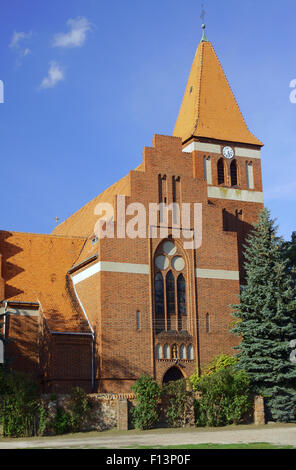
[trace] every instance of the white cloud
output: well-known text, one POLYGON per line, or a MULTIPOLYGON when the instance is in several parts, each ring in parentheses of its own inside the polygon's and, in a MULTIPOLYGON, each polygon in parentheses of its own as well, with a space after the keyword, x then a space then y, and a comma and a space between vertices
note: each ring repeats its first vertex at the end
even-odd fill
POLYGON ((31 53, 31 50, 28 48, 26 48, 23 52, 23 56, 25 56, 31 53))
POLYGON ((19 48, 20 46, 20 44, 23 40, 28 39, 32 36, 32 32, 31 31, 27 33, 23 32, 18 32, 14 31, 9 47, 14 48, 19 48))
POLYGON ((64 71, 60 65, 53 61, 53 62, 50 63, 50 67, 48 72, 48 76, 43 79, 41 83, 40 88, 52 88, 57 85, 57 83, 63 80, 64 80, 64 71))
POLYGON ((86 39, 86 33, 92 29, 91 23, 84 17, 79 17, 75 19, 69 19, 66 24, 70 27, 70 31, 67 33, 59 33, 54 36, 53 47, 65 47, 63 48, 72 47, 81 47, 84 43, 86 39))
POLYGON ((23 42, 31 38, 32 34, 32 31, 31 31, 27 33, 23 32, 18 32, 14 31, 9 47, 15 52, 17 53, 17 65, 20 66, 22 62, 22 58, 30 54, 31 50, 23 45, 23 42))

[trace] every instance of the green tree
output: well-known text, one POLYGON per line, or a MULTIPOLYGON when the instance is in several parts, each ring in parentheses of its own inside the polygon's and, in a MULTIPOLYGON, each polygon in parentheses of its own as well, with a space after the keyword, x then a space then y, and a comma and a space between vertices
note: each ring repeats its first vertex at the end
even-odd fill
POLYGON ((293 232, 291 237, 291 241, 287 241, 283 242, 282 247, 282 252, 283 256, 287 261, 287 270, 292 276, 295 282, 296 282, 296 232, 293 232))
POLYGON ((135 383, 131 390, 135 393, 136 405, 132 410, 132 415, 135 427, 143 430, 152 428, 154 424, 158 421, 160 414, 160 405, 161 389, 157 382, 150 376, 144 373, 135 383))
POLYGON ((242 370, 235 370, 233 366, 229 366, 211 373, 203 375, 198 382, 195 390, 201 392, 201 397, 195 401, 196 426, 223 426, 229 424, 239 424, 246 416, 250 412, 252 405, 252 401, 250 395, 250 380, 246 372, 242 370))
POLYGON ((171 427, 184 427, 191 422, 194 401, 192 391, 187 389, 187 379, 180 379, 182 380, 173 381, 163 385, 162 390, 162 399, 164 411, 168 419, 168 422, 171 427))
POLYGON ((233 316, 237 318, 236 325, 232 331, 242 339, 239 349, 239 362, 238 367, 245 370, 250 377, 253 392, 265 397, 267 418, 276 421, 288 422, 295 421, 296 391, 296 367, 290 360, 290 341, 296 338, 296 296, 295 285, 290 274, 287 269, 287 262, 283 257, 283 242, 277 235, 277 229, 267 209, 263 209, 260 214, 258 223, 254 225, 254 229, 248 237, 245 248, 245 264, 247 285, 242 290, 240 297, 240 304, 233 306, 235 310, 233 316))

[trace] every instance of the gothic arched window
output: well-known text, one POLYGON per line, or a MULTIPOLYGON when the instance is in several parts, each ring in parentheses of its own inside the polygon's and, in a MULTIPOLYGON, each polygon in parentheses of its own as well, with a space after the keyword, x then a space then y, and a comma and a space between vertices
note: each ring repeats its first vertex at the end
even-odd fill
POLYGON ((169 271, 166 276, 166 289, 167 309, 167 314, 175 314, 175 280, 171 270, 169 271))
POLYGON ((156 349, 156 358, 158 359, 162 359, 162 346, 159 344, 157 344, 156 349))
POLYGON ((186 348, 184 344, 183 343, 180 347, 180 359, 186 359, 186 348))
POLYGON ((163 350, 163 356, 165 359, 169 359, 170 352, 169 345, 167 344, 165 344, 163 350))
POLYGON ((191 360, 193 360, 193 346, 191 345, 189 345, 187 349, 187 358, 191 360))
POLYGON ((154 317, 156 333, 163 331, 187 331, 187 308, 186 275, 186 265, 184 253, 172 239, 166 239, 158 247, 155 253, 154 264, 155 269, 154 286, 155 315, 154 317))
POLYGON ((165 313, 164 312, 164 293, 163 278, 161 274, 162 273, 157 273, 155 277, 155 297, 156 313, 157 315, 165 313))
POLYGON ((218 183, 220 185, 225 183, 224 166, 224 162, 222 158, 220 159, 219 160, 217 165, 218 183))
POLYGON ((182 273, 178 276, 177 283, 177 288, 178 308, 178 313, 182 315, 186 315, 186 286, 185 279, 182 273))
POLYGON ((236 160, 233 160, 231 163, 230 168, 231 186, 237 186, 238 182, 237 171, 237 165, 236 160))

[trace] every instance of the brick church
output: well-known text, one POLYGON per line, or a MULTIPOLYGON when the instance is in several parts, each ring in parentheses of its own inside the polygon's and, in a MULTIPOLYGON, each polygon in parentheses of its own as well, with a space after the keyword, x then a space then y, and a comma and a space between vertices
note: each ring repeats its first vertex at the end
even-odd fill
POLYGON ((198 367, 200 371, 216 355, 222 352, 233 354, 233 346, 239 344, 239 339, 230 333, 232 318, 230 304, 236 303, 244 278, 242 248, 245 237, 263 207, 263 200, 260 156, 262 144, 249 130, 211 43, 207 39, 203 24, 203 37, 197 48, 183 99, 172 136, 154 135, 152 147, 144 147, 142 163, 59 225, 49 235, 0 231, 0 311, 3 337, 11 341, 0 342, 0 352, 7 367, 25 372, 36 377, 43 391, 67 392, 74 386, 80 386, 88 392, 129 392, 136 379, 146 372, 161 383, 191 375, 198 367), (159 208, 153 221, 147 215, 144 229, 136 236, 127 236, 125 230, 130 223, 135 225, 135 207, 145 208, 148 215, 151 204, 159 208), (170 207, 190 208, 191 219, 185 230, 176 231, 177 215, 170 207), (114 208, 111 218, 100 218, 98 207, 114 208), (192 212, 197 205, 199 209, 199 226, 197 235, 192 212), (123 209, 133 207, 134 212, 126 210, 124 224, 118 217, 118 205, 123 209), (189 234, 198 239, 198 246, 184 247, 189 234), (113 236, 106 236, 107 226, 113 230, 113 236), (98 233, 98 221, 102 222, 98 233))

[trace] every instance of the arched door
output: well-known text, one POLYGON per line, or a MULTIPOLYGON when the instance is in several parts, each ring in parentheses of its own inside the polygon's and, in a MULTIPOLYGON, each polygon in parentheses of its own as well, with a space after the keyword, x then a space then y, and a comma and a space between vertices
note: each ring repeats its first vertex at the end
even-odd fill
POLYGON ((168 383, 168 382, 180 380, 184 378, 184 376, 179 368, 174 366, 169 369, 168 370, 165 374, 163 378, 163 383, 168 383))

